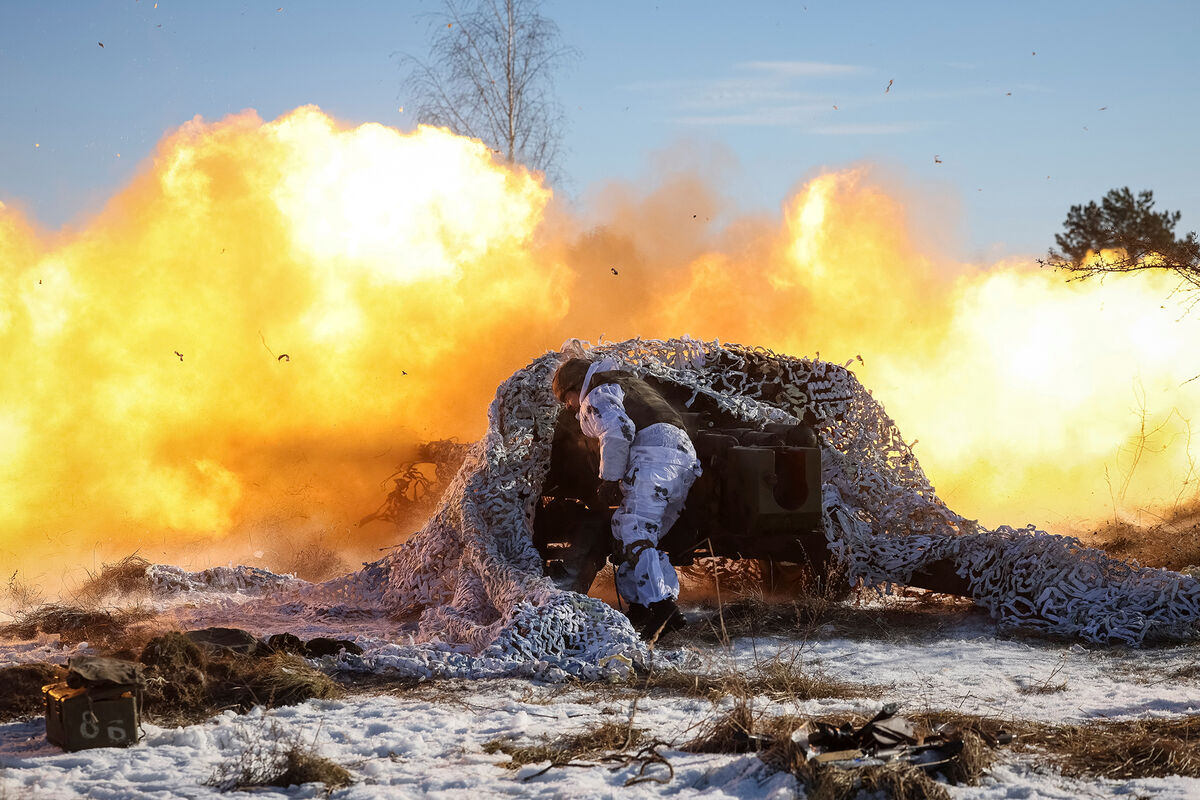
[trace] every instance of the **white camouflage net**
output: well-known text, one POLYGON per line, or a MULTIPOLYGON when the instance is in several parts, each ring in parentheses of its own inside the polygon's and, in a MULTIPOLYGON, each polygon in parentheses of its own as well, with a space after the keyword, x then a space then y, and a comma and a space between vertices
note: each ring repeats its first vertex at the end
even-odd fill
MULTIPOLYGON (((952 512, 941 502, 890 417, 846 368, 823 361, 780 356, 764 349, 684 340, 635 340, 593 348, 591 354, 618 358, 627 370, 684 386, 709 404, 750 423, 814 421, 822 444, 824 516, 829 546, 852 580, 883 588, 908 583, 915 571, 947 558, 969 585, 971 595, 1004 625, 1102 643, 1195 638, 1200 620, 1200 582, 1185 575, 1117 561, 1074 540, 1029 528, 989 530, 952 512)), ((411 623, 411 642, 378 651, 375 663, 425 675, 522 675, 595 678, 623 672, 648 654, 623 615, 601 601, 555 588, 543 574, 542 559, 532 543, 532 518, 548 468, 555 421, 560 408, 550 392, 550 378, 564 354, 548 353, 501 384, 489 409, 489 430, 471 449, 438 510, 423 529, 384 558, 345 578, 300 590, 300 603, 327 616, 349 618, 373 609, 411 623)), ((584 355, 584 345, 572 342, 565 355, 584 355)))

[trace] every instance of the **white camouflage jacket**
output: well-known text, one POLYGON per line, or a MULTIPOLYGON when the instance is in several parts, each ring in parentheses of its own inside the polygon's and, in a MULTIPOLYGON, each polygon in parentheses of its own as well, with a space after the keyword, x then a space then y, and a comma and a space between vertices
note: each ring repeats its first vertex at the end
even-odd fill
POLYGON ((590 389, 581 402, 579 416, 582 433, 600 441, 600 466, 599 477, 603 480, 619 480, 625 476, 629 462, 629 453, 636 434, 636 426, 626 413, 624 406, 624 390, 616 383, 605 383, 590 389))

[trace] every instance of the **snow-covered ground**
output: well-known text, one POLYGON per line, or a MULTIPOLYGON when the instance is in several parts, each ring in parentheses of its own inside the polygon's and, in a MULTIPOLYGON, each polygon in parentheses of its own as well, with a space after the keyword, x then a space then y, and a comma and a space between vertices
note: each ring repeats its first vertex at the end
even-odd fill
MULTIPOLYGON (((656 693, 642 695, 628 686, 579 683, 552 684, 504 679, 434 682, 237 716, 229 711, 199 725, 173 729, 144 724, 145 737, 134 747, 65 753, 46 742, 41 719, 0 725, 0 798, 205 798, 222 796, 211 782, 229 771, 249 744, 274 738, 297 739, 350 771, 355 784, 331 794, 338 798, 585 797, 790 798, 804 795, 791 775, 771 771, 756 756, 690 754, 674 749, 721 713, 720 701, 656 693), (602 764, 544 769, 545 763, 508 770, 509 756, 494 751, 497 741, 529 746, 557 736, 595 729, 600 722, 627 722, 631 715, 648 737, 668 743, 658 749, 674 774, 661 763, 602 764), (640 774, 664 780, 625 784, 640 774)), ((738 638, 728 646, 678 643, 658 658, 712 676, 748 671, 777 657, 797 663, 804 671, 877 687, 872 697, 799 702, 754 698, 756 712, 805 715, 876 712, 883 702, 894 701, 910 712, 950 710, 998 718, 1055 722, 1178 716, 1200 713, 1200 684, 1194 676, 1200 645, 1138 650, 1088 647, 999 635, 985 616, 952 610, 922 615, 945 624, 811 636, 806 639, 738 638)), ((1028 750, 999 749, 1000 759, 979 787, 948 787, 953 798, 1200 797, 1200 780, 1178 777, 1120 782, 1072 780, 1059 775, 1028 750)), ((0 665, 38 660, 62 661, 71 652, 58 647, 54 636, 31 643, 0 643, 0 665)), ((321 784, 285 789, 255 789, 263 796, 323 797, 321 784)))

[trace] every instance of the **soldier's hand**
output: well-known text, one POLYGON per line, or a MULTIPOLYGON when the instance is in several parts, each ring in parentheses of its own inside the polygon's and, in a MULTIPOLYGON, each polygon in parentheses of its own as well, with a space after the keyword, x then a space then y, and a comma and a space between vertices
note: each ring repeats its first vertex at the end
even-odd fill
POLYGON ((597 503, 602 507, 609 507, 618 505, 622 502, 623 496, 619 481, 609 480, 600 481, 596 494, 597 503))

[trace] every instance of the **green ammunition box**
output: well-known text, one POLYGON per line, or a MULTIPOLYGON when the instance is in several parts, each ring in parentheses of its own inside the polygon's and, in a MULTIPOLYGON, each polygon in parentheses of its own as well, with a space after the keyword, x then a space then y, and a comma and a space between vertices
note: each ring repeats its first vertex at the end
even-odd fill
POLYGON ((125 747, 139 740, 140 720, 138 702, 132 689, 125 687, 119 687, 102 690, 69 687, 65 681, 42 687, 46 708, 46 735, 48 740, 68 751, 100 747, 125 747))

